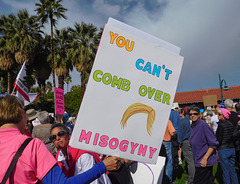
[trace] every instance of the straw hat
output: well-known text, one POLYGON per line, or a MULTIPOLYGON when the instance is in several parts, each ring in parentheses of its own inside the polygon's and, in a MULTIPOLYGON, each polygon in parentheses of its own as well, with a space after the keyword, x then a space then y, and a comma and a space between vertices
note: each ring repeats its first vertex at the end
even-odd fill
POLYGON ((29 121, 30 119, 30 121, 35 119, 36 118, 37 118, 39 112, 34 109, 30 109, 26 111, 26 112, 28 119, 29 121))

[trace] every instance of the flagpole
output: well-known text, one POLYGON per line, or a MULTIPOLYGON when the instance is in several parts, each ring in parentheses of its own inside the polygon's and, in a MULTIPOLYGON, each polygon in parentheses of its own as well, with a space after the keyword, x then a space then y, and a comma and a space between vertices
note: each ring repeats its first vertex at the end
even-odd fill
POLYGON ((13 95, 15 88, 15 84, 12 92, 11 95, 13 95))

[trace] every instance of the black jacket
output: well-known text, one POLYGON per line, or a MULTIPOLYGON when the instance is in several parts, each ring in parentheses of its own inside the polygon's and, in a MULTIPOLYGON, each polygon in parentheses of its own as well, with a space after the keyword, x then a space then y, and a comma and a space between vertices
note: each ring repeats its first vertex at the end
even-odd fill
POLYGON ((235 145, 236 151, 240 150, 240 126, 237 125, 234 130, 233 136, 234 136, 235 141, 235 145))
POLYGON ((233 130, 234 132, 233 126, 231 122, 227 120, 220 120, 219 119, 218 126, 216 134, 217 139, 219 143, 218 149, 221 149, 234 148, 233 135, 233 130))

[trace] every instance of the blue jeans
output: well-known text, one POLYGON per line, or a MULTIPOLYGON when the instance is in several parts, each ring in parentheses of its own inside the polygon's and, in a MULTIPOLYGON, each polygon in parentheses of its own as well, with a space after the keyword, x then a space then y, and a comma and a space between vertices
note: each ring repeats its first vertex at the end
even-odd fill
POLYGON ((230 148, 228 149, 219 149, 218 152, 219 157, 221 166, 222 167, 223 175, 223 179, 225 184, 239 184, 238 179, 235 168, 235 148, 230 148))
POLYGON ((173 165, 172 160, 172 143, 170 141, 168 142, 163 141, 163 144, 166 150, 167 158, 166 170, 166 174, 170 181, 171 183, 172 181, 173 165))

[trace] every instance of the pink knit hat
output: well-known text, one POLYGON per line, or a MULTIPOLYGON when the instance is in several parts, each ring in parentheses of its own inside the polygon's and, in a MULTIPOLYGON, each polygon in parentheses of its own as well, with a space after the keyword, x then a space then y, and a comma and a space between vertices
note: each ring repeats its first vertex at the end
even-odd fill
POLYGON ((224 108, 220 108, 221 111, 223 115, 226 119, 229 119, 229 115, 232 113, 230 111, 224 108))

